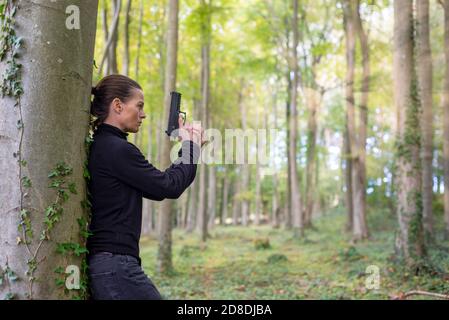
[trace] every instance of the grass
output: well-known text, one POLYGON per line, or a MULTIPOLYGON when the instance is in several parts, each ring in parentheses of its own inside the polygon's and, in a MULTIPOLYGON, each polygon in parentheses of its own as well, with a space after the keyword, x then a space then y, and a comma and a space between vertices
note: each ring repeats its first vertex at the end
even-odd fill
MULTIPOLYGON (((372 235, 370 240, 351 245, 349 240, 351 236, 344 232, 345 215, 341 212, 335 212, 315 221, 316 229, 307 231, 305 239, 293 239, 291 231, 283 229, 274 229, 269 226, 253 226, 245 228, 240 226, 215 227, 211 232, 211 237, 205 245, 201 245, 197 234, 187 234, 181 230, 175 230, 173 234, 173 261, 176 273, 169 275, 158 274, 155 269, 157 250, 157 240, 146 238, 141 240, 141 254, 144 270, 150 276, 166 299, 372 299, 387 299, 410 290, 422 290, 449 294, 449 280, 439 275, 425 274, 417 276, 408 272, 400 266, 392 262, 394 230, 387 227, 372 229, 372 235), (378 266, 380 279, 379 289, 367 289, 366 282, 369 276, 366 272, 369 265, 378 266), (270 245, 265 245, 268 238, 270 245)), ((449 250, 435 249, 430 252, 431 257, 443 272, 449 272, 449 250)), ((370 225, 394 225, 393 217, 382 213, 369 218, 370 225)))

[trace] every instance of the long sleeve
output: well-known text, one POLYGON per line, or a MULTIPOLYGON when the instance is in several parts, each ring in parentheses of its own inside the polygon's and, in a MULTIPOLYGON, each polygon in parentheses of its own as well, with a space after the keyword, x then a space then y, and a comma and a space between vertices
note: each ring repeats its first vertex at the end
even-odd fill
POLYGON ((164 171, 160 171, 147 161, 140 151, 133 145, 129 143, 122 145, 118 153, 116 158, 112 161, 113 171, 117 178, 132 187, 142 192, 143 196, 148 199, 160 201, 166 198, 173 199, 177 199, 188 188, 195 178, 198 158, 199 154, 199 146, 190 141, 183 141, 181 150, 178 154, 180 157, 168 168, 164 171))

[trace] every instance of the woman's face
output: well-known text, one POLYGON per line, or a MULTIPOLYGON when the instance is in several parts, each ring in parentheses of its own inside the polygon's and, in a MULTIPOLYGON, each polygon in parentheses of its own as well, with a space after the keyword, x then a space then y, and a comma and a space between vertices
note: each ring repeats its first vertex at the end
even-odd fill
POLYGON ((134 89, 133 94, 126 103, 123 103, 123 111, 120 115, 120 119, 121 125, 125 132, 137 133, 141 124, 143 120, 146 116, 144 112, 144 96, 142 90, 138 89, 134 89))

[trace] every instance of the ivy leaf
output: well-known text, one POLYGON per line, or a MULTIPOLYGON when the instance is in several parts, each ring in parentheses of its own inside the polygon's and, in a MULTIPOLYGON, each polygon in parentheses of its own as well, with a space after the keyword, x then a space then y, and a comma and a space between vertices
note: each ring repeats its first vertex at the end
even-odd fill
POLYGON ((65 271, 63 267, 60 266, 58 267, 54 270, 55 273, 64 274, 65 272, 65 271))
POLYGON ((72 182, 73 183, 70 183, 68 187, 69 187, 69 191, 73 194, 77 194, 76 185, 76 184, 72 182))
POLYGON ((88 250, 84 247, 82 247, 78 245, 75 249, 74 252, 74 253, 76 256, 80 256, 81 254, 88 253, 88 250))
POLYGON ((18 280, 18 278, 14 271, 9 268, 7 268, 6 272, 9 280, 12 282, 14 282, 18 280))
POLYGON ((25 176, 23 177, 22 178, 22 183, 24 187, 31 187, 31 181, 29 177, 25 176))
POLYGON ((54 280, 56 281, 55 282, 56 286, 61 287, 65 285, 65 280, 63 279, 58 278, 54 280))
POLYGON ((12 293, 7 293, 5 297, 5 300, 13 300, 15 297, 16 296, 12 293))

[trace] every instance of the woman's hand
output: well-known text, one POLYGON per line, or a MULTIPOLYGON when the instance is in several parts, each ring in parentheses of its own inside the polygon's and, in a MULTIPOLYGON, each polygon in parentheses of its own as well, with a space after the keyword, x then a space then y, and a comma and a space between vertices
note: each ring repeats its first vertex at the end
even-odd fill
POLYGON ((199 123, 196 123, 192 125, 187 123, 188 124, 184 124, 184 120, 182 116, 180 116, 178 121, 179 125, 179 137, 180 141, 192 141, 198 145, 202 146, 209 141, 205 141, 204 130, 199 123))

